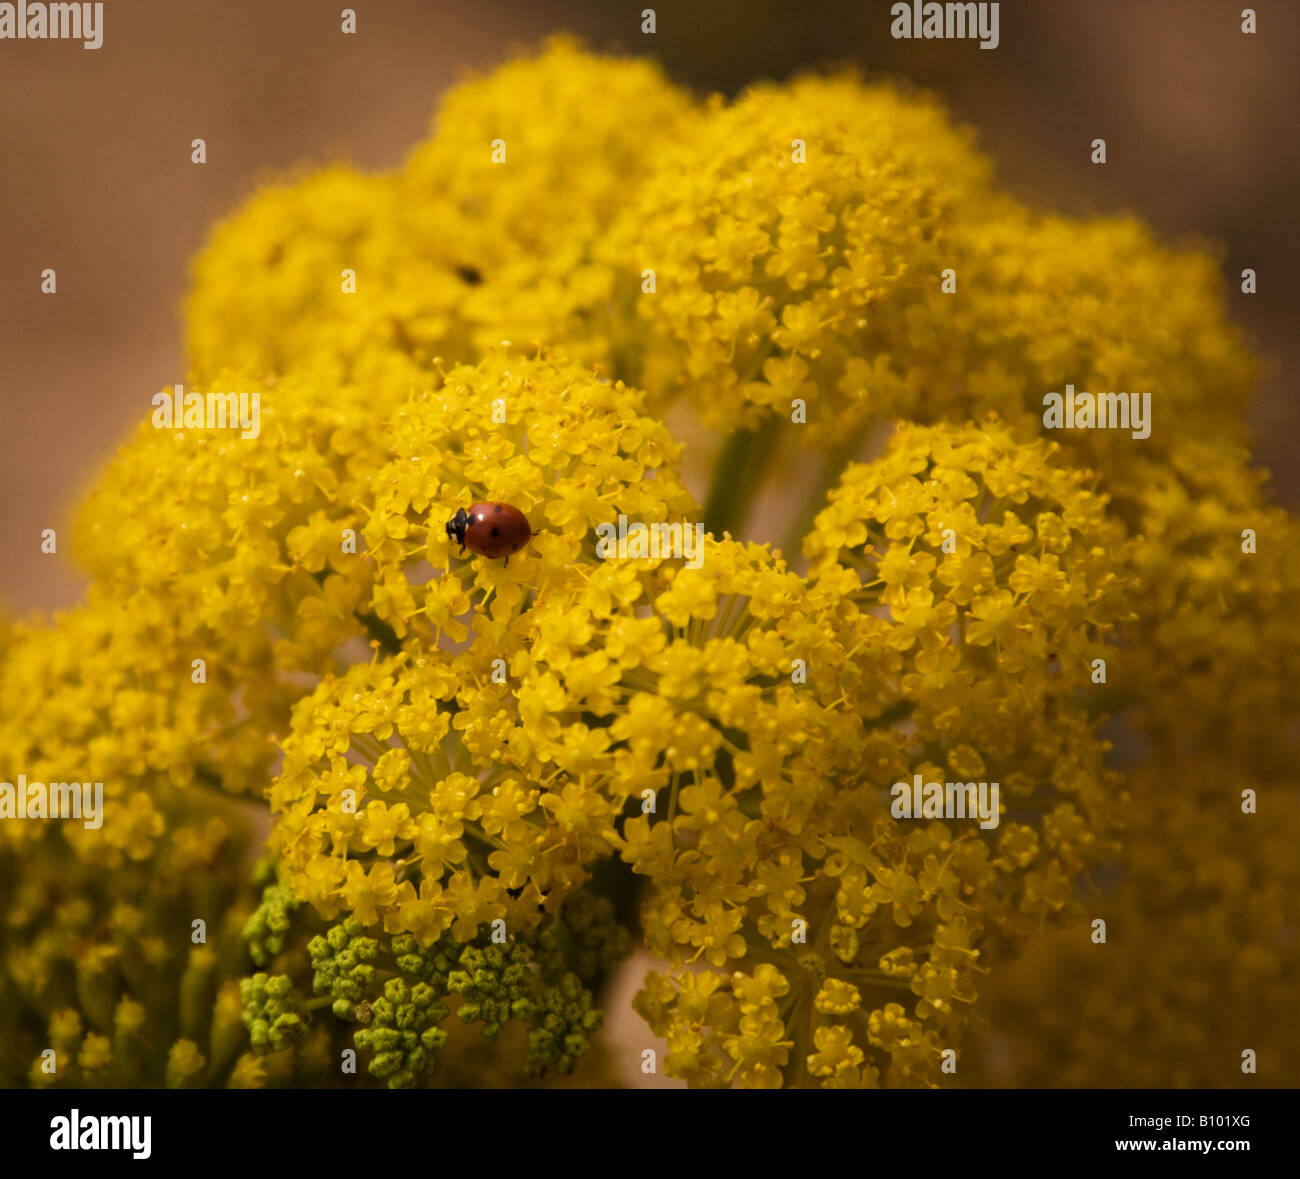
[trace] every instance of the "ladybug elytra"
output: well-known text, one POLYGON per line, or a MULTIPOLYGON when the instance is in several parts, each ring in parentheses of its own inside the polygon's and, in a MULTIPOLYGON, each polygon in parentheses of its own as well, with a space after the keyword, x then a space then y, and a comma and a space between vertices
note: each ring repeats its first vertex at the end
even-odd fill
POLYGON ((448 536, 460 544, 462 553, 467 549, 476 554, 490 558, 508 558, 526 544, 532 535, 531 528, 523 513, 511 505, 492 502, 476 503, 467 510, 462 507, 445 526, 448 536))

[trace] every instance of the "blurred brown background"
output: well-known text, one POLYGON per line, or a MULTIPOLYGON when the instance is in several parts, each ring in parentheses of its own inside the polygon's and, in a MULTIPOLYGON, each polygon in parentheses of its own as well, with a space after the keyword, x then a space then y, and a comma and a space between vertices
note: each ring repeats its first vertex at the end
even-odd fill
POLYGON ((893 41, 888 0, 791 3, 786 0, 574 0, 568 4, 528 0, 355 0, 358 35, 341 35, 339 0, 105 0, 103 48, 84 51, 78 42, 0 41, 0 601, 11 612, 70 605, 83 584, 65 554, 42 556, 39 531, 55 526, 65 550, 72 505, 126 431, 149 412, 152 393, 184 376, 178 308, 190 259, 214 220, 232 208, 266 172, 306 160, 348 159, 367 169, 394 166, 424 133, 439 94, 467 67, 489 68, 518 45, 566 28, 597 46, 656 56, 675 79, 698 89, 733 92, 751 80, 841 60, 905 76, 946 96, 956 118, 977 128, 1006 185, 1023 197, 1068 213, 1135 210, 1168 239, 1199 235, 1219 243, 1233 310, 1270 363, 1254 419, 1260 460, 1273 470, 1280 500, 1300 505, 1294 372, 1300 356, 1293 320, 1296 255, 1296 115, 1300 107, 1300 5, 1284 0, 1257 2, 1259 33, 1242 36, 1239 0, 1002 0, 999 48, 981 51, 976 41, 893 41), (1240 295, 1238 274, 1247 265, 1259 271, 1259 295, 1240 295), (1088 162, 1091 139, 1106 138, 1110 163, 1100 168, 1088 162), (640 34, 641 10, 654 5, 658 35, 640 34), (190 140, 207 139, 208 164, 190 163, 190 140), (57 270, 58 295, 39 293, 45 267, 57 270))

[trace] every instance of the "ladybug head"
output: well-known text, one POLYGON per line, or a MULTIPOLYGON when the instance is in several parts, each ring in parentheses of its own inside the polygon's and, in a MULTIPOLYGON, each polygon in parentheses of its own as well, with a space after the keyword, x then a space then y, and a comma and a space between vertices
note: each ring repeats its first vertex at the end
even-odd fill
POLYGON ((452 519, 446 523, 445 528, 449 537, 457 542, 464 550, 466 530, 469 524, 469 516, 465 509, 461 508, 452 519))

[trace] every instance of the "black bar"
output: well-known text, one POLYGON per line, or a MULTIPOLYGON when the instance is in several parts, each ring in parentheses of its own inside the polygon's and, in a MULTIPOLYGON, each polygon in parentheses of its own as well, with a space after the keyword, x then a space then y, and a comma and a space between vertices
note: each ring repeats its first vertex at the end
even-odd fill
MULTIPOLYGON (((332 1089, 328 1090, 198 1091, 13 1090, 0 1094, 0 1132, 6 1173, 23 1174, 15 1165, 27 1162, 97 1166, 108 1159, 133 1160, 134 1149, 89 1149, 88 1118, 148 1117, 148 1164, 256 1167, 283 1161, 298 1169, 319 1161, 336 1166, 404 1157, 442 1167, 460 1157, 551 1167, 567 1154, 575 1161, 595 1146, 611 1163, 651 1149, 664 1165, 698 1165, 715 1156, 726 1165, 747 1154, 769 1163, 775 1135, 795 1151, 825 1151, 864 1175, 894 1161, 928 1169, 984 1162, 1020 1174, 1036 1162, 1107 1163, 1134 1157, 1148 1170, 1152 1153, 1166 1160, 1200 1158, 1238 1174, 1262 1165, 1294 1167, 1297 1090, 954 1090, 816 1093, 805 1107, 800 1092, 785 1092, 775 1099, 768 1124, 753 1120, 752 1102, 770 1097, 725 1095, 658 1096, 664 1091, 531 1090, 527 1091, 332 1089), (71 1137, 73 1109, 84 1147, 52 1149, 51 1140, 71 1137)), ((139 1121, 134 1141, 143 1142, 146 1123, 139 1121)))

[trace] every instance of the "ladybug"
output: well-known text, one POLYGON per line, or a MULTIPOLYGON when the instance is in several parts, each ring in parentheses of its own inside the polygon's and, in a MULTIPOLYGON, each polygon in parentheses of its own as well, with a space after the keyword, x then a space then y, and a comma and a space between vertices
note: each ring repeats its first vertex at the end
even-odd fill
POLYGON ((528 521, 520 510, 508 504, 485 502, 475 504, 467 510, 461 508, 445 526, 448 536, 460 544, 462 553, 467 548, 474 553, 493 559, 503 557, 507 560, 527 543, 532 534, 528 521))

